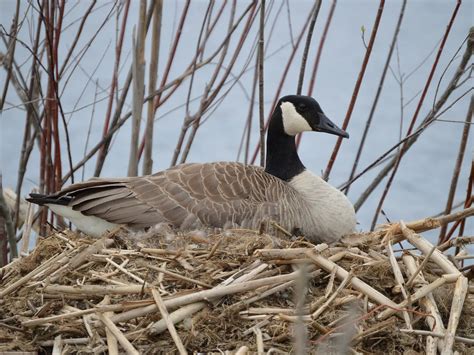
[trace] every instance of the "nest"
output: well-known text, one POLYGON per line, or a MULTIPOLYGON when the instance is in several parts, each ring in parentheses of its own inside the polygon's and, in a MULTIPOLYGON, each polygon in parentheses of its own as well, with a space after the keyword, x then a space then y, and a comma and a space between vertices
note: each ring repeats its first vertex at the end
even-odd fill
MULTIPOLYGON (((62 353, 115 353, 146 354, 180 352, 224 352, 244 354, 248 352, 290 352, 314 350, 323 353, 429 353, 457 351, 467 353, 474 351, 472 335, 474 306, 468 278, 462 273, 456 261, 443 253, 454 244, 435 247, 415 231, 428 229, 418 222, 406 225, 402 223, 387 226, 376 232, 352 235, 335 245, 312 244, 300 238, 279 235, 278 231, 229 230, 218 233, 199 231, 179 233, 154 229, 142 234, 133 234, 119 229, 98 240, 67 230, 43 238, 29 255, 15 260, 0 271, 0 351, 32 351, 62 353), (399 242, 405 238, 410 244, 409 248, 402 248, 399 242)), ((474 238, 468 238, 463 242, 472 243, 474 238)))

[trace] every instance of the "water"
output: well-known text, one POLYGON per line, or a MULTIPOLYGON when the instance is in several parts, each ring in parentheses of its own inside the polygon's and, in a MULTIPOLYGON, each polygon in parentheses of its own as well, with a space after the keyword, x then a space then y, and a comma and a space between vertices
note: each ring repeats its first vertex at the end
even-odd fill
MULTIPOLYGON (((384 206, 384 211, 390 220, 413 220, 441 212, 445 205, 463 126, 457 123, 437 122, 427 129, 403 160, 384 206)), ((329 117, 337 124, 342 124, 365 52, 361 37, 361 26, 366 28, 365 37, 368 41, 378 5, 376 1, 338 1, 320 65, 314 94, 329 117)), ((114 59, 115 21, 114 16, 100 33, 69 80, 61 97, 71 136, 73 162, 82 159, 96 89, 95 82, 99 85, 92 128, 89 147, 95 144, 101 135, 114 59), (87 73, 95 73, 90 81, 87 73)), ((454 1, 437 1, 421 0, 408 2, 396 52, 391 63, 394 72, 409 73, 426 59, 426 63, 410 76, 402 86, 405 103, 422 90, 434 59, 432 51, 436 50, 455 5, 454 1)), ((236 159, 247 110, 253 74, 252 69, 241 77, 239 86, 233 88, 222 103, 199 129, 188 160, 198 162, 236 159)), ((373 51, 348 130, 352 138, 344 141, 329 181, 335 185, 343 183, 348 177, 364 125, 373 101, 400 9, 401 1, 387 1, 373 51)), ((399 140, 400 112, 400 87, 392 74, 388 73, 360 166, 365 167, 399 140)), ((291 27, 295 38, 312 6, 310 1, 291 2, 291 13, 287 16, 285 6, 269 42, 267 54, 278 51, 265 60, 265 83, 266 113, 270 110, 273 96, 290 52, 291 37, 287 17, 291 16, 291 27)), ((3 186, 15 187, 25 115, 15 91, 10 87, 1 121, 1 143, 3 186)), ((154 171, 169 167, 185 112, 181 105, 185 102, 189 81, 157 112, 154 147, 154 171)), ((444 89, 460 59, 459 54, 448 68, 448 64, 465 38, 472 23, 474 1, 463 1, 418 119, 419 123, 430 109, 442 73, 447 68, 440 86, 440 93, 444 89)), ((207 1, 197 1, 192 4, 169 78, 179 75, 192 59, 207 1)), ((324 169, 336 140, 334 136, 319 134, 305 134, 300 151, 302 160, 309 169, 319 173, 324 169)), ((127 173, 130 125, 126 124, 115 139, 101 176, 121 176, 127 173)), ((160 80, 176 24, 184 2, 165 1, 160 64, 160 80)), ((72 41, 80 18, 89 2, 68 2, 66 23, 75 23, 62 33, 60 55, 63 59, 72 41)), ((100 2, 84 29, 78 48, 82 48, 95 32, 111 8, 110 3, 100 2)), ((122 57, 123 68, 120 77, 122 83, 129 67, 132 29, 138 15, 138 2, 132 1, 122 57)), ((369 227, 384 185, 383 182, 358 212, 359 228, 364 231, 369 227)), ((459 181, 455 202, 464 200, 470 164, 473 154, 473 134, 471 134, 459 181)), ((38 154, 36 149, 30 160, 22 192, 25 196, 38 182, 38 154)), ((325 1, 321 8, 315 30, 315 36, 307 67, 311 68, 315 52, 329 9, 329 2, 325 1)), ((467 94, 441 118, 464 122, 470 98, 467 94)), ((8 30, 15 8, 15 0, 3 0, 0 4, 0 21, 8 30)), ((294 93, 297 83, 301 49, 284 85, 283 94, 294 93)), ((193 97, 198 97, 212 74, 212 65, 199 71, 195 77, 193 97)), ((378 171, 374 169, 352 186, 349 197, 354 202, 378 171)), ((31 63, 28 50, 17 44, 17 60, 25 74, 31 63)), ((228 15, 224 15, 218 31, 210 40, 208 54, 216 47, 227 25, 228 15)), ((31 43, 35 27, 28 16, 19 37, 27 43, 31 43)), ((404 108, 404 130, 408 125, 418 101, 419 95, 404 108)), ((95 163, 93 158, 81 172, 75 174, 76 181, 92 176, 95 163)), ((244 48, 235 68, 242 68, 251 48, 251 40, 244 48)), ((450 97, 448 104, 462 95, 473 83, 467 83, 450 97)), ((471 217, 466 226, 465 235, 474 233, 474 223, 471 217)), ((272 22, 281 3, 276 1, 272 10, 272 22)), ((253 129, 252 148, 258 140, 258 131, 253 129)), ((63 144, 63 167, 67 170, 65 148, 63 144)), ((6 77, 4 69, 0 74, 2 88, 6 77)), ((191 105, 191 114, 197 109, 198 100, 191 105)), ((237 15, 247 4, 239 2, 237 15)), ((255 25, 249 38, 256 38, 255 25)), ((28 3, 22 2, 22 11, 26 10, 28 3)), ((4 44, 0 50, 5 53, 4 44)), ((273 2, 267 1, 268 8, 273 2)))

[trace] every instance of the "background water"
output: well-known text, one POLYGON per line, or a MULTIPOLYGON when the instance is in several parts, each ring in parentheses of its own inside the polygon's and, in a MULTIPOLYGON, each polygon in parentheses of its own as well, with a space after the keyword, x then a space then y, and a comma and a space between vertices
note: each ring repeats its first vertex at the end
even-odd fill
MULTIPOLYGON (((445 205, 463 126, 457 123, 437 122, 428 128, 403 160, 384 206, 385 214, 392 220, 413 220, 441 212, 445 205)), ((365 27, 368 42, 379 1, 339 0, 320 64, 314 95, 328 116, 337 124, 342 124, 365 52, 361 37, 361 26, 365 27)), ((100 86, 89 146, 95 145, 101 135, 114 60, 115 24, 114 18, 102 30, 71 77, 61 98, 69 123, 74 163, 82 159, 96 89, 95 82, 100 86)), ((403 86, 405 102, 422 90, 434 59, 435 53, 455 5, 455 1, 435 0, 408 1, 396 51, 391 62, 393 70, 408 74, 426 59, 426 63, 410 76, 403 86)), ((207 119, 199 130, 188 160, 195 162, 235 160, 247 114, 253 74, 251 69, 240 80, 240 85, 232 89, 221 104, 207 119)), ((375 95, 401 5, 401 1, 387 1, 373 51, 348 130, 352 138, 344 141, 329 182, 336 186, 346 181, 350 172, 362 131, 375 95)), ((290 14, 281 15, 269 40, 265 70, 265 85, 266 113, 271 110, 272 98, 291 49, 291 38, 296 36, 312 6, 311 1, 290 1, 290 14), (291 18, 292 36, 287 19, 291 18)), ((392 74, 388 73, 363 156, 359 166, 364 167, 398 141, 400 121, 400 88, 392 74)), ((25 115, 14 90, 10 88, 5 109, 1 116, 1 167, 4 187, 15 187, 25 115)), ((186 82, 157 113, 153 154, 155 172, 169 166, 184 116, 184 103, 188 87, 186 82)), ((473 21, 473 0, 464 0, 458 14, 418 119, 419 123, 430 109, 439 81, 441 92, 450 79, 463 51, 448 65, 465 38, 473 21), (440 83, 441 75, 446 68, 446 72, 440 83)), ((192 59, 203 15, 207 6, 207 1, 193 1, 170 77, 178 76, 192 59)), ((318 173, 324 169, 336 140, 334 136, 319 134, 305 134, 300 151, 301 159, 308 168, 318 173)), ((127 173, 130 135, 127 123, 114 141, 101 176, 121 176, 127 173)), ((184 2, 165 0, 160 65, 160 79, 176 25, 184 2)), ((81 15, 89 5, 88 1, 70 2, 66 11, 70 10, 65 21, 74 23, 62 34, 60 55, 66 53, 71 43, 81 15)), ((121 83, 129 69, 132 28, 138 17, 138 1, 132 1, 122 57, 121 83)), ((80 42, 80 48, 93 35, 111 8, 111 2, 99 2, 98 8, 89 19, 80 42)), ((384 184, 383 182, 358 212, 359 228, 364 230, 369 227, 384 184)), ((471 133, 458 187, 455 202, 464 200, 470 164, 473 154, 473 135, 471 133)), ((308 64, 310 69, 329 9, 330 2, 323 1, 316 26, 308 64)), ((37 150, 31 157, 22 193, 26 195, 38 182, 39 165, 37 150)), ((471 96, 467 94, 441 118, 449 120, 464 121, 471 96)), ((9 29, 16 1, 0 0, 0 19, 2 26, 9 29)), ((300 50, 284 86, 283 94, 295 93, 301 54, 300 50)), ((349 197, 354 202, 377 173, 377 168, 352 185, 349 197)), ((213 66, 198 71, 195 79, 196 97, 212 74, 213 66)), ((17 48, 17 59, 26 73, 32 61, 27 50, 20 44, 17 48)), ((19 37, 30 44, 35 26, 27 18, 19 37)), ((418 101, 418 95, 404 110, 404 128, 408 126, 418 101)), ((449 105, 472 85, 472 81, 454 93, 448 101, 449 105)), ((83 178, 91 178, 95 163, 94 158, 86 166, 83 178)), ((240 65, 246 60, 251 47, 249 42, 242 50, 240 65)), ((466 226, 466 235, 474 232, 472 217, 466 226)), ((209 52, 220 42, 217 34, 211 41, 209 52)), ((272 21, 281 2, 277 1, 273 5, 272 21)), ((253 147, 258 139, 258 131, 254 129, 252 139, 253 147)), ((3 69, 0 73, 1 88, 7 75, 3 69)), ((238 5, 240 12, 248 3, 239 0, 238 5)), ((255 25, 249 34, 253 39, 257 34, 255 25)), ((222 31, 226 30, 226 20, 221 23, 222 31)), ((21 3, 24 12, 28 5, 26 1, 21 3)), ((76 174, 76 181, 82 179, 81 172, 76 174)), ((192 113, 197 107, 198 99, 191 108, 192 113)), ((6 52, 3 42, 0 51, 6 52)))

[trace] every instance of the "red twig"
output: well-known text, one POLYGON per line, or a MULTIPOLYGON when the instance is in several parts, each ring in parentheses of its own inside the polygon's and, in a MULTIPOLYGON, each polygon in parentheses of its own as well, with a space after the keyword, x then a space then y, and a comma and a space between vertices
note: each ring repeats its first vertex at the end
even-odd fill
MULTIPOLYGON (((308 16, 304 25, 297 39, 296 43, 293 47, 283 72, 278 86, 274 96, 269 115, 266 120, 265 125, 265 130, 267 129, 269 124, 270 116, 280 96, 282 88, 288 74, 290 68, 300 44, 307 27, 312 16, 313 11, 311 11, 308 16)), ((250 164, 254 164, 256 160, 258 154, 260 150, 260 145, 258 144, 255 149, 251 159, 250 164)))
MULTIPOLYGON (((329 12, 319 44, 316 56, 313 65, 312 69, 312 73, 309 84, 308 89, 308 96, 312 96, 313 91, 316 77, 322 53, 327 36, 328 31, 332 21, 333 16, 337 2, 337 0, 333 0, 329 12)), ((296 146, 298 150, 303 134, 303 132, 297 136, 296 141, 296 146)))
MULTIPOLYGON (((460 172, 465 152, 470 129, 474 107, 474 96, 471 96, 470 104, 466 118, 466 122, 464 125, 459 148, 458 154, 453 172, 449 191, 445 209, 444 213, 448 215, 451 211, 458 182, 460 172)), ((438 245, 446 241, 445 236, 447 228, 447 225, 443 225, 441 228, 438 240, 438 245)))
MULTIPOLYGON (((187 0, 184 6, 176 33, 172 48, 169 54, 166 66, 163 75, 160 86, 160 88, 166 84, 176 52, 181 36, 184 25, 188 12, 190 4, 190 0, 187 0)), ((155 112, 160 105, 161 93, 155 97, 154 102, 154 106, 155 112)))
POLYGON ((300 71, 297 89, 297 95, 301 95, 304 79, 306 65, 309 48, 311 44, 312 37, 315 25, 319 12, 321 5, 321 0, 317 0, 315 9, 313 8, 311 21, 308 29, 308 33, 306 39, 306 41, 302 57, 302 62, 300 67, 300 71))
MULTIPOLYGON (((354 89, 350 103, 347 111, 346 116, 342 125, 342 129, 345 130, 348 125, 353 111, 367 66, 377 34, 379 25, 384 8, 385 0, 380 0, 379 6, 370 38, 365 55, 354 89)), ((327 166, 323 176, 324 180, 328 180, 331 171, 338 154, 343 138, 339 137, 334 148, 327 166)))
MULTIPOLYGON (((129 11, 130 4, 130 0, 127 0, 125 3, 124 14, 122 20, 122 24, 118 42, 115 51, 115 58, 112 81, 110 88, 109 98, 107 108, 103 129, 103 137, 107 135, 109 129, 110 121, 114 99, 114 95, 116 88, 118 84, 118 77, 120 62, 121 54, 123 45, 123 41, 125 33, 129 11)), ((106 145, 103 145, 100 149, 99 153, 97 158, 96 171, 95 175, 98 176, 99 166, 101 166, 101 161, 105 159, 106 151, 106 145)))
POLYGON ((260 166, 264 167, 265 163, 265 129, 264 106, 264 33, 265 11, 265 0, 261 0, 260 19, 259 33, 258 58, 258 76, 259 98, 259 125, 260 137, 259 141, 260 151, 260 166))
MULTIPOLYGON (((434 62, 431 69, 421 96, 407 132, 406 136, 410 135, 415 126, 416 120, 420 111, 433 77, 450 31, 456 17, 459 8, 461 4, 461 0, 458 0, 447 27, 440 45, 434 62)), ((405 143, 401 148, 397 156, 393 170, 388 180, 377 207, 374 217, 372 221, 371 229, 374 228, 386 197, 388 193, 393 181, 404 153, 407 143, 405 143)))
MULTIPOLYGON (((353 165, 350 175, 348 180, 351 181, 355 174, 362 152, 372 121, 385 80, 386 74, 387 74, 393 52, 394 49, 397 42, 399 31, 401 26, 407 1, 408 0, 404 0, 402 4, 399 16, 395 30, 387 57, 380 80, 377 90, 364 130, 353 165)), ((348 194, 350 186, 349 183, 346 188, 345 193, 348 194)))

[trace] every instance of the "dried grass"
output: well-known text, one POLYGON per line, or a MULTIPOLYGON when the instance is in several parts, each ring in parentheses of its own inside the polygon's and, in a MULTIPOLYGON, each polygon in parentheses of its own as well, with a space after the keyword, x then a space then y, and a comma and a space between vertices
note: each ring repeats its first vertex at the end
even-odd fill
MULTIPOLYGON (((351 235, 336 245, 313 245, 301 238, 294 239, 271 232, 263 233, 247 230, 235 230, 218 233, 196 231, 183 234, 160 228, 137 235, 119 229, 99 240, 66 230, 42 239, 32 253, 1 269, 0 292, 0 351, 61 350, 66 353, 116 352, 138 353, 179 352, 240 351, 291 352, 296 349, 294 329, 306 329, 307 348, 328 352, 389 353, 444 351, 473 352, 474 302, 467 279, 440 250, 430 251, 428 262, 423 263, 423 251, 416 248, 399 252, 392 253, 386 244, 413 236, 425 246, 430 243, 401 222, 372 233, 351 235), (298 293, 296 289, 301 283, 300 265, 307 264, 304 274, 307 291, 298 293), (305 295, 304 304, 296 307, 296 294, 305 295), (395 278, 394 267, 401 272, 395 278)), ((427 225, 417 224, 420 231, 427 225)))

